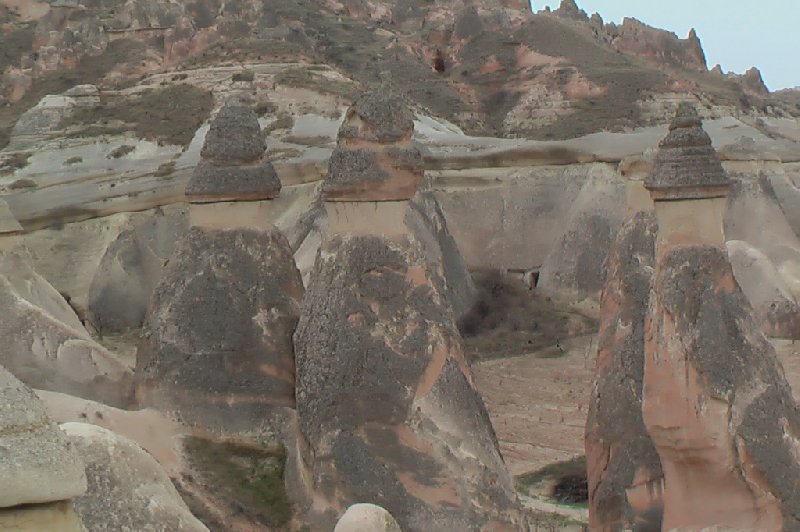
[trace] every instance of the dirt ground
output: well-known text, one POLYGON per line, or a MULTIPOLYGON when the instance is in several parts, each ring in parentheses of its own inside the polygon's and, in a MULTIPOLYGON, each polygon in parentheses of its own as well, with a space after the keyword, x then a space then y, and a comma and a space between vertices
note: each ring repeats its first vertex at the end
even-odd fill
MULTIPOLYGON (((582 335, 563 341, 564 355, 557 358, 542 358, 537 351, 521 356, 474 362, 473 367, 477 385, 484 399, 498 437, 502 453, 511 472, 515 476, 540 469, 549 464, 569 459, 584 454, 584 429, 587 413, 589 396, 592 385, 596 351, 596 335, 582 335)), ((786 373, 796 398, 800 402, 800 341, 793 343, 788 340, 772 340, 786 373)))

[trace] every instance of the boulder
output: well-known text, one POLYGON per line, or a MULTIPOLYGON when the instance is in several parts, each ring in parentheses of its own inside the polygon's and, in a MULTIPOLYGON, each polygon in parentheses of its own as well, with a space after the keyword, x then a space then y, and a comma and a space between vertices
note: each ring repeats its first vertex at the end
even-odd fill
POLYGON ((295 336, 297 367, 297 408, 300 434, 299 467, 311 522, 323 529, 330 529, 348 506, 362 501, 378 505, 389 511, 404 530, 518 529, 524 527, 524 518, 483 402, 475 389, 452 313, 443 295, 443 282, 437 271, 430 269, 422 247, 408 236, 383 237, 370 235, 333 234, 321 245, 295 336))
POLYGON ((609 259, 608 275, 601 299, 601 314, 595 382, 591 395, 586 426, 586 452, 588 468, 590 524, 592 530, 618 530, 625 529, 660 530, 663 507, 661 496, 663 477, 659 456, 648 434, 642 418, 642 391, 644 366, 645 320, 650 294, 650 285, 655 265, 655 240, 657 227, 654 213, 640 211, 628 218, 620 230, 609 259))
POLYGON ((244 434, 254 434, 264 430, 269 411, 294 407, 294 364, 292 336, 298 317, 303 288, 287 239, 275 228, 218 230, 194 226, 184 235, 166 267, 150 302, 136 361, 137 398, 140 404, 174 413, 186 423, 244 434))
POLYGON ((371 504, 354 504, 348 508, 336 524, 333 532, 401 532, 401 529, 391 514, 381 507, 371 504))
POLYGON ((75 509, 88 532, 112 530, 163 531, 207 531, 206 526, 193 516, 173 485, 168 475, 151 456, 134 442, 101 427, 84 423, 67 423, 61 426, 86 464, 88 487, 86 494, 75 499, 75 509))
POLYGON ((83 463, 64 433, 49 418, 42 403, 31 389, 0 365, 0 466, 0 477, 3 481, 3 488, 0 492, 0 509, 27 504, 36 504, 63 501, 82 495, 86 490, 86 480, 83 463))

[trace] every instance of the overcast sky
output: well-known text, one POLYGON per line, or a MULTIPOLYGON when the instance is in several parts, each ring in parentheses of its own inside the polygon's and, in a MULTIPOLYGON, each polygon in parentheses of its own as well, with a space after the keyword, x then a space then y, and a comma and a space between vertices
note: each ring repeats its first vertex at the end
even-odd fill
MULTIPOLYGON (((576 0, 577 4, 590 15, 595 12, 599 12, 605 22, 621 22, 623 17, 634 17, 652 26, 675 32, 680 38, 685 38, 690 28, 694 27, 703 45, 709 68, 719 63, 725 72, 732 71, 742 73, 751 66, 757 66, 770 90, 800 86, 800 0, 576 0)), ((535 11, 540 10, 547 5, 554 9, 560 5, 560 1, 531 0, 535 11)))

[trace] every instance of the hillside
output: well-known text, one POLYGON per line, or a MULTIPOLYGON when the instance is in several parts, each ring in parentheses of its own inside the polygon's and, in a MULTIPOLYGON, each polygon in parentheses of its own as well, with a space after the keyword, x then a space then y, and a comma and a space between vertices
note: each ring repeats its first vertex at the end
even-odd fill
MULTIPOLYGON (((470 134, 539 139, 563 139, 603 130, 618 131, 665 121, 667 104, 682 95, 691 95, 706 106, 709 116, 748 114, 781 116, 797 112, 796 107, 773 103, 769 95, 752 93, 744 81, 707 71, 700 41, 693 32, 686 40, 628 18, 620 27, 586 15, 569 0, 556 12, 531 14, 526 2, 508 1, 502 3, 453 0, 432 4, 415 2, 275 0, 201 0, 185 3, 144 0, 38 0, 22 3, 6 0, 0 3, 0 72, 0 145, 6 144, 8 132, 20 115, 46 94, 58 94, 77 84, 97 84, 103 89, 121 89, 150 74, 248 63, 325 64, 364 88, 388 77, 426 112, 453 122, 470 134)), ((288 70, 285 82, 299 87, 317 84, 313 75, 288 70)))

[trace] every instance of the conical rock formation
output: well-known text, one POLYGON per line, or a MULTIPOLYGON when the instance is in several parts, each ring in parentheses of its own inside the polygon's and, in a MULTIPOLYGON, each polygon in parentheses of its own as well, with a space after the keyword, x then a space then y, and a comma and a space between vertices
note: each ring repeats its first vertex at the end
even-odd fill
POLYGON ((409 226, 425 225, 418 213, 408 213, 423 171, 396 164, 390 153, 420 154, 409 147, 414 125, 401 100, 383 93, 367 93, 350 110, 340 133, 338 150, 344 161, 365 151, 372 167, 365 173, 358 167, 332 165, 323 188, 327 218, 327 230, 312 272, 295 338, 297 377, 298 450, 294 476, 309 520, 321 530, 332 530, 337 518, 353 503, 372 503, 388 510, 403 530, 516 530, 524 528, 525 519, 498 448, 498 444, 482 399, 474 388, 442 274, 446 266, 427 257, 431 242, 418 242, 409 226))
POLYGON ((314 502, 311 510, 322 527, 328 528, 350 503, 369 502, 387 509, 395 517, 403 530, 520 529, 524 521, 483 402, 473 385, 452 314, 441 293, 441 278, 429 269, 421 247, 406 238, 392 241, 372 236, 335 236, 323 244, 314 270, 295 337, 298 370, 297 405, 302 441, 301 466, 314 502))
POLYGON ((792 530, 800 528, 800 500, 795 493, 800 481, 800 414, 775 352, 753 319, 753 310, 735 279, 725 248, 722 227, 728 183, 691 109, 681 106, 667 139, 685 139, 679 147, 665 139, 650 185, 658 219, 657 259, 645 330, 645 356, 642 401, 643 420, 659 456, 664 474, 663 529, 701 529, 714 526, 753 530, 792 530))
MULTIPOLYGON (((292 338, 304 289, 287 238, 265 218, 266 201, 278 194, 280 183, 266 177, 259 162, 257 185, 242 193, 241 183, 221 166, 198 167, 187 189, 187 198, 193 202, 190 210, 191 228, 180 240, 150 301, 136 363, 137 398, 140 403, 173 413, 187 423, 242 437, 272 440, 280 437, 294 402, 294 362, 292 338), (212 195, 218 203, 208 203, 212 195)), ((235 98, 224 106, 213 122, 202 153, 212 162, 239 164, 260 161, 264 146, 255 113, 235 98)))
POLYGON ((655 260, 656 221, 653 213, 640 211, 627 220, 620 231, 609 259, 608 276, 601 299, 601 315, 595 384, 591 397, 586 429, 586 450, 588 470, 591 530, 612 530, 629 529, 660 530, 662 514, 661 494, 663 478, 660 460, 642 419, 642 392, 644 365, 645 321, 655 260))

